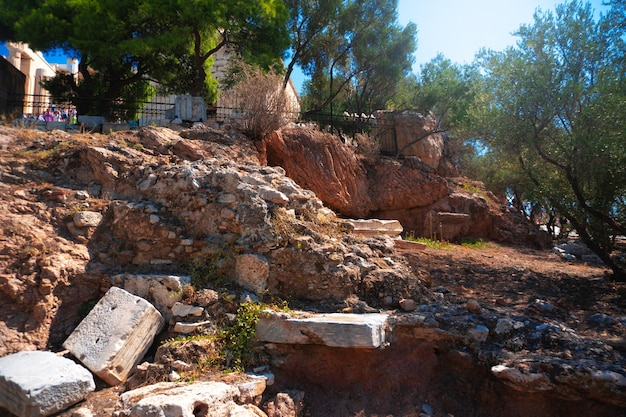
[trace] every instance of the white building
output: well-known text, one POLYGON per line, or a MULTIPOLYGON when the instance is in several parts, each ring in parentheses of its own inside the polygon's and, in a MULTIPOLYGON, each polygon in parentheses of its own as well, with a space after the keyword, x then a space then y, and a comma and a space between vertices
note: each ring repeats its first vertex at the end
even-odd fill
MULTIPOLYGON (((6 43, 9 54, 8 61, 26 76, 25 89, 25 103, 23 113, 36 116, 42 113, 52 105, 49 94, 41 85, 41 81, 47 78, 53 77, 59 72, 63 71, 78 76, 78 60, 68 58, 66 64, 49 64, 41 52, 34 51, 25 44, 21 43, 6 43)), ((143 109, 144 116, 139 124, 161 124, 164 120, 164 108, 175 106, 176 100, 175 96, 156 98, 143 109)), ((220 95, 220 98, 209 106, 209 110, 216 112, 213 117, 222 122, 231 118, 238 104, 224 95, 220 95)), ((213 55, 214 63, 211 69, 212 76, 219 81, 223 80, 228 69, 230 55, 226 48, 222 48, 213 55)), ((287 89, 287 93, 291 100, 296 113, 300 112, 299 99, 294 83, 290 80, 287 89)))
POLYGON ((31 49, 26 44, 8 42, 6 46, 9 52, 8 61, 25 75, 26 79, 24 88, 25 100, 23 113, 36 116, 42 113, 51 106, 49 93, 41 86, 41 82, 47 78, 54 77, 59 71, 68 72, 71 74, 77 74, 78 70, 78 61, 75 59, 68 58, 66 64, 51 64, 47 62, 42 53, 31 49))

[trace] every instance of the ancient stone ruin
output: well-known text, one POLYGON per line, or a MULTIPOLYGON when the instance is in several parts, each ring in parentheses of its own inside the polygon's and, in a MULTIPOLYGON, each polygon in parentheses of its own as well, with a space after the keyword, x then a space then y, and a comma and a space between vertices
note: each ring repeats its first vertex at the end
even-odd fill
POLYGON ((505 242, 544 244, 543 235, 478 185, 465 179, 445 177, 416 157, 399 160, 381 158, 373 167, 341 142, 298 126, 274 133, 262 143, 254 143, 233 131, 219 132, 203 125, 176 133, 166 128, 148 128, 79 140, 57 131, 23 139, 16 130, 2 130, 3 151, 0 175, 3 251, 0 258, 0 407, 20 417, 39 415, 144 416, 303 416, 366 415, 488 416, 617 415, 626 409, 626 377, 622 352, 599 340, 580 335, 555 320, 513 312, 505 306, 481 305, 474 300, 459 301, 434 286, 428 271, 411 264, 397 249, 422 250, 422 245, 402 239, 409 232, 427 232, 429 215, 443 227, 442 237, 453 239, 471 234, 505 242), (253 352, 257 361, 240 373, 209 375, 202 366, 210 362, 216 334, 237 324, 239 307, 263 301, 275 308, 262 309, 254 326, 253 352), (46 357, 41 363, 23 357, 29 355, 46 357), (14 364, 30 360, 37 369, 14 364), (37 387, 55 388, 51 394, 37 387), (277 308, 284 301, 290 309, 277 308), (112 402, 101 399, 108 392, 112 402))

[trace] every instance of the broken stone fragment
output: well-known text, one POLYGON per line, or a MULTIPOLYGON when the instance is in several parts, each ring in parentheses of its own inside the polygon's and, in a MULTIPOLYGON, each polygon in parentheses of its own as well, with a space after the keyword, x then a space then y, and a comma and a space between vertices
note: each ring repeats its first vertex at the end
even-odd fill
POLYGON ((469 299, 466 303, 466 307, 468 311, 469 312, 475 314, 479 314, 483 311, 480 305, 477 300, 473 299, 469 299))
POLYGON ((204 321, 202 322, 192 323, 176 322, 174 326, 173 331, 177 333, 187 334, 195 332, 201 330, 205 328, 210 328, 212 325, 211 321, 204 321))
POLYGON ((471 339, 476 341, 479 342, 484 342, 487 340, 489 333, 489 329, 486 327, 482 325, 477 325, 475 328, 468 330, 468 335, 471 339))
POLYGON ((269 274, 269 263, 265 257, 253 254, 244 254, 238 256, 236 260, 235 273, 235 279, 238 284, 249 290, 253 291, 257 294, 260 294, 267 290, 269 274))
POLYGON ((415 300, 411 299, 401 299, 399 302, 400 308, 404 311, 413 311, 417 308, 417 304, 415 300))
POLYGON ((260 197, 265 200, 278 205, 286 206, 289 202, 289 198, 283 193, 279 191, 266 187, 259 187, 258 192, 260 197))
POLYGON ((117 385, 125 381, 129 373, 145 354, 152 343, 154 338, 164 325, 164 319, 154 306, 145 300, 117 287, 111 287, 105 295, 96 305, 63 344, 64 348, 68 350, 90 370, 110 385, 117 385))
POLYGON ((121 403, 125 410, 125 415, 136 417, 166 416, 189 417, 203 416, 222 417, 232 416, 251 417, 259 417, 261 411, 251 404, 239 405, 253 399, 251 394, 263 393, 266 386, 264 379, 256 378, 233 385, 216 381, 179 384, 180 383, 158 383, 126 392, 120 396, 121 403), (254 410, 248 409, 253 406, 254 410))
POLYGON ((173 317, 172 309, 173 305, 181 300, 184 286, 190 284, 191 280, 191 276, 179 275, 146 275, 120 274, 112 277, 110 282, 114 285, 122 288, 132 294, 148 301, 169 321, 173 317))
POLYGON ((0 358, 0 407, 4 408, 19 417, 32 417, 47 416, 63 410, 80 401, 96 388, 92 374, 88 370, 69 359, 58 356, 52 352, 34 351, 23 351, 0 358))
POLYGON ((299 416, 303 415, 304 401, 305 391, 300 391, 292 390, 290 391, 277 393, 275 398, 266 404, 266 408, 268 417, 299 416))
POLYGON ((493 375, 518 391, 530 393, 550 390, 554 388, 548 376, 542 373, 529 373, 523 372, 516 368, 510 367, 503 365, 497 365, 490 368, 493 375))
POLYGON ((173 316, 182 317, 193 316, 198 317, 202 315, 205 309, 199 306, 195 306, 184 304, 176 301, 172 307, 172 312, 173 316))
POLYGON ((79 211, 74 214, 72 218, 75 226, 80 228, 85 227, 97 227, 102 220, 103 216, 100 212, 84 211, 79 211))

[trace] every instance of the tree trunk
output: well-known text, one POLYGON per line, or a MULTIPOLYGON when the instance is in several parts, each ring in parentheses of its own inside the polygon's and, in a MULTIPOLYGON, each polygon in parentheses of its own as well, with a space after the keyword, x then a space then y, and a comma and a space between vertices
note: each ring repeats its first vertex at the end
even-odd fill
POLYGON ((589 247, 613 272, 613 280, 621 282, 626 282, 626 270, 611 257, 609 252, 603 248, 600 244, 598 244, 582 225, 577 220, 572 218, 573 219, 569 219, 573 227, 579 235, 583 243, 589 247))

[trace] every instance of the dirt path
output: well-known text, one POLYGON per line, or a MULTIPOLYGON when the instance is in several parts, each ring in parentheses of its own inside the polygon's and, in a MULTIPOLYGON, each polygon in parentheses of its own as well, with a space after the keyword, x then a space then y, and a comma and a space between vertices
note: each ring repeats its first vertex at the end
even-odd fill
POLYGON ((550 251, 499 245, 490 243, 481 248, 470 248, 451 244, 444 249, 426 248, 422 251, 403 252, 412 265, 421 267, 429 271, 433 280, 432 287, 435 292, 440 292, 450 301, 463 302, 472 298, 478 301, 482 307, 496 309, 511 308, 524 315, 559 321, 584 336, 604 339, 618 336, 623 337, 626 321, 626 284, 609 281, 610 270, 602 266, 586 264, 580 261, 565 261, 550 251), (624 324, 615 323, 623 319, 624 324))

